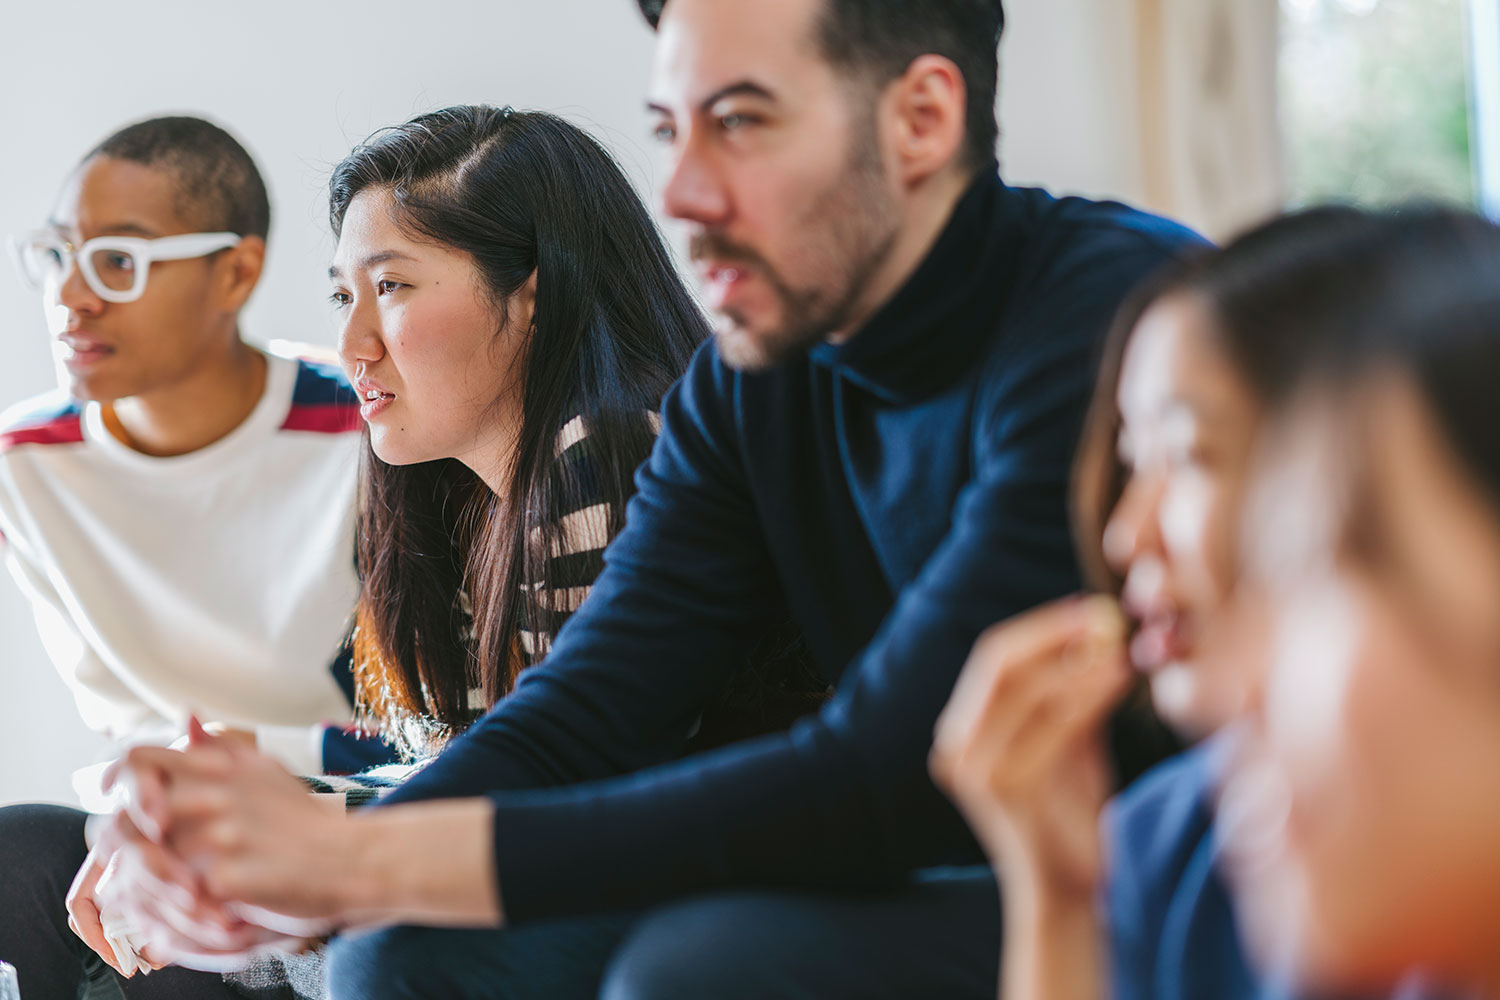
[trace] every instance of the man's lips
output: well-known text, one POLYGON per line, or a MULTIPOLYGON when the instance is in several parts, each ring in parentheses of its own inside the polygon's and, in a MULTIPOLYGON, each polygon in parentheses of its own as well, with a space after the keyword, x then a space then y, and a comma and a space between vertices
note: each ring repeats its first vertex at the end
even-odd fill
POLYGON ((737 289, 743 287, 751 272, 747 265, 718 262, 704 261, 698 263, 697 268, 710 309, 721 310, 737 289))
POLYGON ((66 364, 75 367, 95 363, 115 354, 114 346, 90 334, 80 331, 68 331, 58 336, 57 340, 64 348, 63 359, 66 364))

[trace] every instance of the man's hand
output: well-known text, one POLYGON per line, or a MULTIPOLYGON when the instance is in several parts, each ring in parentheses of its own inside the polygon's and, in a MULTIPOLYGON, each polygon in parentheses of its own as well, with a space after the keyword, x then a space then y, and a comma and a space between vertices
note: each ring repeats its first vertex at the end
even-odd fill
POLYGON ((237 742, 249 749, 254 750, 258 748, 258 740, 255 731, 232 727, 220 722, 203 723, 202 729, 208 735, 221 739, 232 740, 237 742))

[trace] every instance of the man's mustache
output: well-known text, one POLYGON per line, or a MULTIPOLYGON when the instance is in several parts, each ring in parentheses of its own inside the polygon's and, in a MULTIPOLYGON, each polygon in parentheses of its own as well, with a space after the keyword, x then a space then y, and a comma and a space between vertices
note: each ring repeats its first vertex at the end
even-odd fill
POLYGON ((721 263, 752 267, 765 271, 770 270, 763 257, 751 248, 734 242, 718 234, 709 232, 700 232, 692 236, 689 241, 689 255, 691 260, 695 262, 706 259, 711 259, 721 263))

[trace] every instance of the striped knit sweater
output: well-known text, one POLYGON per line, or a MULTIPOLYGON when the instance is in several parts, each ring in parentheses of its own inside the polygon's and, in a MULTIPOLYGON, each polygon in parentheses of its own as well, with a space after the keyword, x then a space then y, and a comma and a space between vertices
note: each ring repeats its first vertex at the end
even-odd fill
MULTIPOLYGON (((583 602, 603 567, 603 552, 619 528, 623 516, 612 513, 605 499, 596 440, 590 437, 581 417, 575 417, 565 425, 558 437, 558 461, 552 474, 555 493, 570 498, 561 518, 547 563, 545 577, 523 587, 534 604, 529 620, 545 624, 541 631, 520 630, 516 645, 526 667, 543 660, 559 630, 583 602)), ((358 774, 308 776, 303 779, 314 792, 343 794, 349 809, 365 805, 395 787, 430 761, 455 734, 450 727, 416 714, 389 712, 386 717, 369 721, 394 743, 408 763, 388 765, 358 774)), ((470 706, 476 719, 489 708, 480 690, 470 691, 470 706)), ((457 598, 471 615, 467 595, 461 593, 457 598)), ((655 413, 648 415, 653 431, 659 426, 655 413)))

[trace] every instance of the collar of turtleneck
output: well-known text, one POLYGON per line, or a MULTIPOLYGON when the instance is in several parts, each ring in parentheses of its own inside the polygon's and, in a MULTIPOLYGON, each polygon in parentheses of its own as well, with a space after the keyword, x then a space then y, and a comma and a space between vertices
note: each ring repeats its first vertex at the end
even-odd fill
POLYGON ((916 401, 947 385, 970 365, 983 344, 991 340, 1010 293, 1023 238, 1013 195, 996 174, 986 170, 961 197, 931 250, 904 284, 863 327, 841 344, 818 343, 809 353, 814 362, 827 367, 883 399, 896 404, 916 401))

